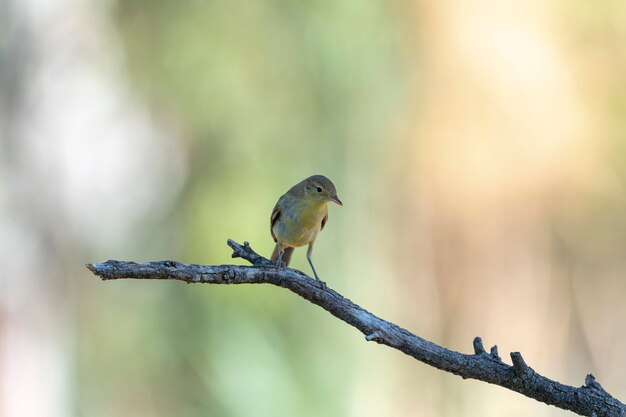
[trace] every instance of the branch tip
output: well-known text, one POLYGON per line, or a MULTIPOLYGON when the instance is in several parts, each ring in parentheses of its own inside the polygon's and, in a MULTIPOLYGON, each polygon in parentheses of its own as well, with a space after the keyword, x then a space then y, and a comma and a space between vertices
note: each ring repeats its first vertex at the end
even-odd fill
POLYGON ((474 338, 473 343, 474 351, 476 355, 481 355, 486 354, 481 337, 476 337, 474 338))
POLYGON ((228 239, 227 241, 227 245, 233 250, 233 253, 231 255, 232 258, 236 258, 239 257, 239 244, 233 240, 232 239, 228 239))
POLYGON ((232 258, 241 258, 246 260, 255 266, 269 267, 274 265, 272 262, 258 254, 251 248, 250 243, 245 240, 243 246, 233 240, 228 238, 227 242, 228 246, 233 249, 232 258))
POLYGON ((593 375, 594 374, 588 374, 585 378, 585 383, 584 387, 588 388, 602 391, 606 392, 602 386, 598 383, 593 375))
POLYGON ((498 353, 498 349, 497 345, 495 345, 491 347, 490 351, 490 355, 495 359, 499 361, 501 361, 501 358, 498 353))
POLYGON ((527 365, 522 356, 520 352, 511 352, 510 354, 515 372, 519 377, 523 377, 527 375, 532 369, 527 365))

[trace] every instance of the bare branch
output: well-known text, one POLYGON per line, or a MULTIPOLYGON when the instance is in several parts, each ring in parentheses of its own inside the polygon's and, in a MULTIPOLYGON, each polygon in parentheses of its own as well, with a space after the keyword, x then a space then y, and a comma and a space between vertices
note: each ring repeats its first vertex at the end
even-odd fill
POLYGON ((479 380, 504 387, 539 401, 586 416, 609 417, 626 417, 626 406, 606 392, 591 374, 587 376, 584 385, 579 388, 562 384, 540 375, 527 365, 519 352, 510 353, 513 366, 503 363, 495 346, 487 353, 480 338, 475 338, 473 344, 475 354, 466 354, 450 350, 426 340, 392 323, 375 316, 325 285, 297 270, 286 268, 276 268, 272 262, 254 252, 247 242, 242 245, 228 239, 228 244, 233 250, 233 257, 240 257, 250 262, 252 266, 219 265, 215 266, 205 266, 168 261, 141 263, 117 261, 109 261, 99 264, 87 264, 88 269, 104 280, 123 279, 158 279, 179 280, 189 283, 232 284, 272 284, 289 290, 323 308, 336 317, 361 331, 365 336, 366 340, 389 346, 433 367, 467 378, 479 380))

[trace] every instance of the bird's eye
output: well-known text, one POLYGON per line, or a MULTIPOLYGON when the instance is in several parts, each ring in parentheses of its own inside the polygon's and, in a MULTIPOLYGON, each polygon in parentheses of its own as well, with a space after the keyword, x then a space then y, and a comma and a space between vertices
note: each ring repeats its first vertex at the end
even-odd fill
POLYGON ((320 193, 323 191, 322 187, 318 186, 317 185, 316 190, 319 194, 320 193))

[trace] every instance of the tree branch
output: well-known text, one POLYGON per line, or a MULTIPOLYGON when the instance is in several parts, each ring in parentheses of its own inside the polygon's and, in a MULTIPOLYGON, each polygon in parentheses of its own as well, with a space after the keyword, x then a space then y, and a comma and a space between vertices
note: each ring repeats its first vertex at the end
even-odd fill
POLYGON ((87 268, 104 280, 123 279, 158 279, 179 280, 189 283, 232 284, 272 284, 289 290, 323 308, 336 317, 361 331, 367 341, 372 341, 389 346, 433 367, 467 378, 479 380, 504 387, 539 401, 586 416, 609 417, 626 417, 626 406, 606 392, 592 375, 587 375, 584 386, 578 387, 568 386, 542 376, 528 366, 519 352, 511 352, 512 366, 504 363, 498 355, 497 346, 492 347, 490 353, 485 352, 481 338, 477 337, 473 340, 474 354, 466 354, 450 350, 424 339, 392 323, 375 316, 325 285, 297 270, 286 268, 276 268, 272 262, 254 252, 247 242, 242 245, 228 239, 228 244, 233 250, 232 257, 242 258, 250 262, 252 266, 219 265, 215 266, 204 266, 168 261, 141 263, 117 261, 110 260, 99 264, 87 264, 87 268))

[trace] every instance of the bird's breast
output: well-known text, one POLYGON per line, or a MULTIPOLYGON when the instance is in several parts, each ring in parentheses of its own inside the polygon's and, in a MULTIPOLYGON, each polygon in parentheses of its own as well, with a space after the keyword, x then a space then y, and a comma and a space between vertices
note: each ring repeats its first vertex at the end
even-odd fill
POLYGON ((297 202, 288 202, 282 210, 281 216, 274 225, 273 231, 278 241, 288 246, 297 247, 303 246, 309 244, 315 239, 321 228, 321 224, 322 220, 326 214, 326 206, 320 207, 310 207, 304 204, 300 204, 297 202))

